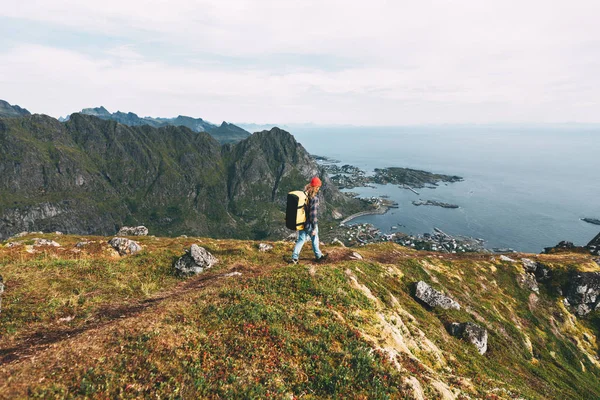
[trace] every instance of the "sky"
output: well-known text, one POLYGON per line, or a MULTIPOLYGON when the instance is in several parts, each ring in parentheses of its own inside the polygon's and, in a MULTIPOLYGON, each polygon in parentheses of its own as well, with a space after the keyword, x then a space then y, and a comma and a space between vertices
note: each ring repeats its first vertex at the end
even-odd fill
POLYGON ((170 117, 180 115, 200 117, 212 122, 369 125, 517 123, 599 123, 600 115, 600 0, 367 0, 266 0, 162 1, 0 0, 0 98, 36 113, 63 116, 87 107, 105 106, 109 111, 132 111, 141 116, 170 117))

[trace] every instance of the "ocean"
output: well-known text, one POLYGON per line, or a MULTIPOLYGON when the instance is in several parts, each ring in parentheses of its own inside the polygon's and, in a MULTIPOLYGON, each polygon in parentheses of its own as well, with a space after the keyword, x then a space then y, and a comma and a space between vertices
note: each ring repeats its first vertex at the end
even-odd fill
POLYGON ((600 230, 600 226, 580 221, 583 217, 600 218, 600 127, 571 125, 549 126, 505 126, 332 127, 295 127, 288 129, 311 154, 329 157, 358 167, 371 173, 374 168, 404 167, 463 177, 464 182, 441 184, 435 189, 417 189, 419 195, 395 185, 379 185, 374 188, 357 188, 350 190, 366 197, 386 195, 399 204, 399 208, 390 210, 386 214, 365 216, 355 219, 350 223, 371 223, 385 233, 398 231, 410 234, 430 233, 436 227, 451 235, 462 235, 485 239, 487 248, 506 247, 525 252, 538 252, 563 240, 571 241, 578 245, 586 245, 600 230), (459 209, 448 209, 432 206, 414 206, 411 202, 418 199, 439 201, 459 205, 459 209))

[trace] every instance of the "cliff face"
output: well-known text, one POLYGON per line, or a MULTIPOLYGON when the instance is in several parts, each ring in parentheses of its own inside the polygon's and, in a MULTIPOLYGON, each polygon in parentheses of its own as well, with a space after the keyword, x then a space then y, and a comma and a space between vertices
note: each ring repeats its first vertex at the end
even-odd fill
MULTIPOLYGON (((113 234, 121 225, 144 224, 153 231, 171 235, 186 234, 251 238, 282 235, 285 194, 290 190, 301 188, 318 170, 318 166, 288 132, 277 130, 259 133, 236 145, 221 146, 209 134, 172 126, 153 128, 149 126, 132 127, 82 114, 73 114, 68 122, 62 123, 50 117, 38 115, 16 119, 0 119, 0 239, 24 231, 61 231, 85 234, 113 234)), ((324 191, 326 204, 356 206, 355 202, 345 198, 332 186, 324 191)))

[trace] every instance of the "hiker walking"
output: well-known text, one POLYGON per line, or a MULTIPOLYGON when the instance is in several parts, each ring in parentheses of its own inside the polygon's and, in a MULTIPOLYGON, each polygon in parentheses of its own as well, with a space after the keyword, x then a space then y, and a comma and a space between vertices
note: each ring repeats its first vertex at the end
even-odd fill
POLYGON ((319 248, 318 225, 318 216, 319 200, 318 193, 322 184, 321 180, 317 177, 313 177, 309 184, 305 186, 304 190, 308 198, 307 209, 307 216, 303 229, 298 232, 298 238, 295 245, 290 262, 294 264, 298 263, 299 254, 305 242, 309 239, 311 240, 313 250, 317 263, 327 258, 327 254, 323 254, 319 248))

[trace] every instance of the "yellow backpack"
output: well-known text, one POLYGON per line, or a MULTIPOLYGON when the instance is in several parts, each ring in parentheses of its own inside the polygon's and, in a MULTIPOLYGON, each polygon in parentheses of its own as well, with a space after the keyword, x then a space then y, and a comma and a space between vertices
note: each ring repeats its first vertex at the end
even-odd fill
POLYGON ((288 193, 287 197, 286 216, 286 227, 292 230, 296 231, 304 229, 304 224, 306 221, 306 206, 308 201, 308 197, 306 193, 302 191, 293 191, 288 193))

